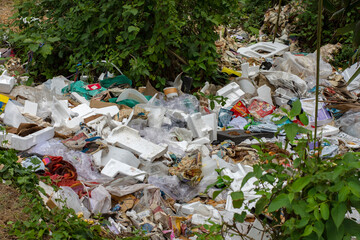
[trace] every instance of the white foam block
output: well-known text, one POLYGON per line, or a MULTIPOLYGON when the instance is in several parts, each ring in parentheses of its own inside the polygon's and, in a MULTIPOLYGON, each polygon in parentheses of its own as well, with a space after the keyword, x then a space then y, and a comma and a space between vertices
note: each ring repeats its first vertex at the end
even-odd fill
POLYGON ((152 161, 164 155, 167 150, 167 146, 161 146, 153 143, 141 137, 138 131, 134 129, 127 126, 121 126, 112 130, 112 131, 106 140, 109 143, 120 147, 128 150, 138 155, 142 159, 152 161))
POLYGON ((25 100, 24 111, 24 113, 27 113, 31 115, 36 116, 38 107, 38 104, 27 100, 25 100))
POLYGON ((127 164, 114 159, 111 159, 105 166, 101 172, 104 175, 114 178, 118 173, 126 175, 127 176, 137 176, 135 177, 135 178, 140 181, 143 181, 145 177, 146 172, 140 170, 127 164), (135 175, 140 175, 138 174, 144 174, 142 175, 138 176, 135 175))
POLYGON ((105 115, 110 114, 112 118, 113 117, 117 114, 119 113, 119 109, 118 107, 114 105, 115 106, 110 106, 102 108, 92 108, 96 115, 97 114, 101 114, 105 115))
POLYGON ((224 107, 228 107, 232 106, 238 102, 241 96, 245 94, 240 88, 240 86, 235 82, 233 82, 229 84, 217 91, 217 95, 220 96, 222 96, 228 98, 224 107))
POLYGON ((201 113, 194 113, 189 116, 187 120, 188 126, 189 129, 193 132, 193 136, 196 137, 204 137, 208 135, 212 130, 212 128, 206 124, 202 118, 202 117, 201 113))

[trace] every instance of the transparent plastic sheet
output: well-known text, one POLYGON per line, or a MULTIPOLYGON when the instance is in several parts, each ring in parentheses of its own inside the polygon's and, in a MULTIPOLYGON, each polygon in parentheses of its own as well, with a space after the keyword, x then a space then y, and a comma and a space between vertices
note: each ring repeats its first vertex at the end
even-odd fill
POLYGON ((150 210, 155 207, 160 206, 164 209, 166 208, 164 203, 162 202, 164 201, 161 195, 160 189, 151 187, 149 188, 145 188, 143 191, 143 195, 133 208, 134 211, 138 213, 139 213, 145 210, 150 210))
POLYGON ((40 143, 29 150, 29 153, 34 153, 42 155, 59 156, 63 157, 64 160, 69 162, 76 168, 78 176, 78 180, 85 180, 85 181, 98 179, 105 178, 101 174, 92 169, 91 159, 91 155, 86 154, 79 151, 70 150, 60 142, 60 140, 52 139, 45 142, 40 143))
POLYGON ((101 185, 92 190, 91 193, 91 198, 87 199, 89 200, 91 212, 95 214, 102 213, 107 213, 110 211, 111 205, 111 196, 107 190, 102 186, 101 185))
POLYGON ((199 190, 198 186, 196 187, 190 187, 190 186, 186 184, 181 182, 177 176, 160 176, 154 175, 156 176, 150 176, 148 180, 149 184, 151 184, 159 188, 167 194, 172 198, 176 200, 178 200, 182 202, 187 202, 191 200, 196 196, 199 194, 199 190))
MULTIPOLYGON (((38 103, 38 107, 37 116, 42 117, 40 118, 45 118, 51 115, 51 108, 54 94, 50 92, 48 88, 43 85, 34 88, 34 87, 25 86, 21 85, 14 88, 10 94, 12 96, 16 97, 21 96, 28 100, 32 102, 38 103)), ((66 97, 59 95, 56 99, 62 100, 66 100, 66 97)), ((18 98, 18 101, 23 104, 25 100, 18 98)))
POLYGON ((53 199, 60 199, 65 200, 65 204, 61 202, 62 201, 58 201, 57 204, 60 208, 64 206, 65 205, 69 208, 72 208, 75 212, 76 213, 82 212, 83 213, 85 218, 87 219, 90 217, 90 213, 86 207, 82 204, 77 194, 69 187, 63 186, 61 187, 60 187, 59 191, 55 192, 53 199))
POLYGON ((359 138, 360 138, 360 112, 347 112, 337 121, 338 125, 342 131, 354 137, 359 138))
MULTIPOLYGON (((309 54, 306 56, 296 56, 288 52, 284 53, 282 58, 276 58, 274 62, 274 69, 277 71, 282 71, 291 73, 296 75, 308 82, 310 87, 314 85, 315 87, 315 82, 312 82, 315 80, 316 68, 316 53, 309 54)), ((324 62, 320 57, 320 79, 326 79, 332 72, 332 66, 328 63, 324 62)))
POLYGON ((180 110, 188 114, 196 113, 199 112, 199 103, 198 99, 194 96, 189 94, 185 94, 181 95, 181 96, 166 100, 165 99, 163 94, 159 94, 159 99, 155 99, 153 102, 149 102, 150 105, 164 107, 168 109, 175 109, 180 110))
POLYGON ((169 167, 168 167, 161 162, 154 162, 144 161, 143 165, 144 166, 139 169, 143 171, 144 171, 151 176, 154 175, 164 176, 168 175, 169 167))
POLYGON ((298 76, 291 73, 279 71, 263 71, 260 73, 264 74, 271 84, 277 88, 282 88, 291 90, 299 98, 308 96, 307 95, 307 93, 308 87, 306 82, 298 76))
POLYGON ((170 131, 165 128, 154 128, 148 127, 140 131, 140 135, 147 140, 148 140, 156 144, 162 144, 160 143, 167 144, 168 146, 168 151, 175 153, 177 155, 181 155, 182 157, 185 153, 183 149, 179 148, 179 147, 175 142, 171 140, 172 136, 171 133, 170 135, 171 129, 170 131))

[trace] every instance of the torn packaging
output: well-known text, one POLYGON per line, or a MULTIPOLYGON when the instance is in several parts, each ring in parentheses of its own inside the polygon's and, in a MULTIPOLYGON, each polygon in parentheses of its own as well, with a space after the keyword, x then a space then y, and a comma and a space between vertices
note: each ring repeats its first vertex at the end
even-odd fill
POLYGON ((202 157, 200 151, 196 151, 184 157, 178 165, 171 168, 169 170, 170 175, 176 175, 181 181, 186 183, 191 186, 193 186, 198 185, 203 177, 201 168, 202 166, 202 157))

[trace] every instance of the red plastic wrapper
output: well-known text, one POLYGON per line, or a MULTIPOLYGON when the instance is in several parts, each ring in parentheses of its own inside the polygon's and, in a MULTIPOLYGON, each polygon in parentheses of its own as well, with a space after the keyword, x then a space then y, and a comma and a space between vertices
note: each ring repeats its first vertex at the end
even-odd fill
POLYGON ((101 87, 99 83, 95 83, 97 84, 90 84, 86 86, 86 89, 89 90, 94 90, 102 88, 101 87))
POLYGON ((231 110, 237 118, 238 117, 246 117, 249 113, 249 112, 244 103, 240 101, 238 101, 233 107, 231 110))
POLYGON ((272 113, 273 113, 276 108, 272 105, 264 101, 263 101, 256 99, 254 100, 253 100, 248 108, 249 112, 255 117, 259 119, 271 114, 272 113))

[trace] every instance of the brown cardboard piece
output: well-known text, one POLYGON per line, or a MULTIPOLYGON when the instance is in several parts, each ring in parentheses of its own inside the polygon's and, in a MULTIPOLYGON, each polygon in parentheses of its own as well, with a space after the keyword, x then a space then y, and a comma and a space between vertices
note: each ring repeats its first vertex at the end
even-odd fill
POLYGON ((153 96, 157 93, 159 92, 151 85, 150 81, 147 81, 146 88, 143 93, 143 95, 148 96, 153 96))
POLYGON ((111 106, 115 106, 114 105, 119 107, 119 105, 115 103, 108 102, 104 102, 96 100, 91 100, 90 103, 90 108, 102 108, 111 106))

